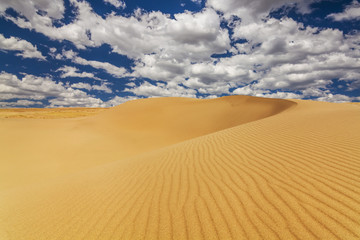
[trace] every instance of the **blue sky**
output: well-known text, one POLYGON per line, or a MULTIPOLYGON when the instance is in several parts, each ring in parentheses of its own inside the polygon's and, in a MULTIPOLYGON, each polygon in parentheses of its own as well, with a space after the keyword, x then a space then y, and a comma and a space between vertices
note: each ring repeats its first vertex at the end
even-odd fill
POLYGON ((335 102, 350 101, 360 101, 360 1, 282 0, 179 0, 175 1, 157 0, 150 1, 132 0, 35 0, 31 1, 15 0, 1 0, 0 5, 0 107, 110 107, 132 99, 152 97, 185 97, 208 98, 239 94, 263 97, 307 99, 335 102))

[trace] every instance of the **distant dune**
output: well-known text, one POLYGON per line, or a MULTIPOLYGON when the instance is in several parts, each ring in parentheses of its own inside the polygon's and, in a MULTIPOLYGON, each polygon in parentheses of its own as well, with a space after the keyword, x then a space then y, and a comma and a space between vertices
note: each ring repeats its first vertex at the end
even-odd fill
POLYGON ((34 110, 0 111, 0 240, 105 239, 360 239, 360 104, 341 104, 309 101, 270 99, 241 96, 232 96, 215 99, 203 100, 180 98, 156 98, 131 101, 112 108, 103 110, 75 109, 34 110))
POLYGON ((81 117, 86 116, 90 116, 102 111, 106 110, 106 108, 12 108, 14 109, 0 109, 0 118, 26 118, 45 119, 68 118, 81 117))

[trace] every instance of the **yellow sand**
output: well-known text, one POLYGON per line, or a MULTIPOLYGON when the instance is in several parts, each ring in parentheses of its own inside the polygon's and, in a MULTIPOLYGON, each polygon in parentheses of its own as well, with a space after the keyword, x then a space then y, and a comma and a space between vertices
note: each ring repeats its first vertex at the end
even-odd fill
POLYGON ((12 109, 0 109, 0 118, 28 118, 45 119, 68 118, 81 117, 86 116, 90 116, 102 111, 106 110, 106 108, 29 108, 25 109, 21 108, 14 108, 12 109))
POLYGON ((277 239, 360 239, 360 107, 356 104, 340 104, 308 101, 267 99, 241 96, 234 96, 208 100, 200 100, 177 98, 163 98, 132 101, 87 117, 71 118, 45 119, 14 118, 0 118, 0 239, 47 239, 277 239))

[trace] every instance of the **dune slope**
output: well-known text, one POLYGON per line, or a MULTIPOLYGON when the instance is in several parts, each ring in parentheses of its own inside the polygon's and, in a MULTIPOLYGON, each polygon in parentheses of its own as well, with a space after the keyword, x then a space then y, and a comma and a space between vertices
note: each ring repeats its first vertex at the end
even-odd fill
MULTIPOLYGON (((282 101, 274 103, 275 112, 236 123, 229 120, 231 113, 224 115, 224 122, 231 121, 221 129, 183 140, 183 136, 172 144, 165 145, 112 161, 108 161, 42 182, 9 188, 0 191, 0 239, 7 239, 360 239, 360 147, 360 107, 350 104, 336 104, 296 100, 286 101, 292 104, 278 108, 276 104, 283 105, 282 101)), ((110 125, 116 114, 116 108, 88 120, 91 127, 97 121, 110 125)), ((245 116, 252 108, 247 108, 243 97, 232 97, 230 101, 238 101, 240 110, 243 105, 247 112, 238 115, 245 116)), ((112 139, 119 129, 111 134, 105 129, 94 129, 112 139)), ((260 101, 257 106, 263 110, 261 102, 274 100, 255 98, 251 101, 260 101)), ((199 109, 192 108, 197 119, 203 121, 209 119, 197 116, 199 109)), ((165 131, 178 128, 170 125, 165 127, 165 131)), ((180 104, 185 104, 186 100, 172 99, 180 104)), ((160 138, 169 137, 164 133, 160 133, 160 138)), ((161 132, 160 125, 153 128, 161 132)), ((159 106, 158 98, 153 107, 159 106)), ((201 126, 194 119, 188 119, 201 126)), ((162 114, 154 110, 158 116, 162 114)), ((120 121, 114 120, 115 125, 120 121)))
POLYGON ((262 99, 242 96, 209 100, 202 100, 178 98, 150 99, 132 101, 101 112, 95 116, 81 117, 90 112, 87 108, 82 112, 78 109, 47 109, 41 110, 27 109, 13 110, 15 112, 3 111, 3 117, 13 116, 15 118, 0 118, 0 150, 2 157, 0 164, 0 189, 41 181, 64 175, 95 166, 129 157, 189 139, 211 133, 251 121, 256 120, 276 114, 290 107, 295 104, 285 100, 262 99), (57 116, 59 119, 47 119, 57 116), (67 118, 72 116, 81 118, 67 118))

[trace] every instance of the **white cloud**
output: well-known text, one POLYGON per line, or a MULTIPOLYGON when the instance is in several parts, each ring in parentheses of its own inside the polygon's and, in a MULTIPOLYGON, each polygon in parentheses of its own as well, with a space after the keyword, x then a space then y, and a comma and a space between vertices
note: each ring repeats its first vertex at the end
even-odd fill
POLYGON ((238 95, 243 95, 260 96, 264 96, 262 95, 266 94, 270 92, 269 90, 253 89, 255 88, 251 85, 246 85, 246 86, 235 89, 232 93, 238 95))
MULTIPOLYGON (((55 58, 60 60, 61 59, 69 59, 74 63, 81 65, 87 65, 92 67, 96 69, 102 69, 106 71, 108 73, 116 77, 123 77, 128 75, 127 71, 125 68, 116 66, 107 62, 103 62, 91 60, 89 60, 79 57, 77 53, 71 50, 66 51, 64 50, 63 49, 62 53, 58 53, 55 58)), ((66 68, 61 68, 60 71, 64 71, 65 77, 69 76, 73 76, 77 75, 79 77, 83 76, 88 75, 87 77, 93 76, 91 78, 98 80, 101 80, 97 78, 91 73, 77 73, 77 69, 73 67, 64 67, 66 68)))
POLYGON ((55 58, 59 60, 64 59, 74 59, 77 55, 79 53, 77 53, 72 50, 62 50, 62 53, 59 53, 55 55, 55 53, 54 51, 55 58))
POLYGON ((262 95, 258 95, 258 97, 274 98, 287 99, 300 99, 304 97, 302 95, 290 92, 286 92, 278 91, 277 92, 271 93, 267 93, 262 95))
POLYGON ((350 97, 345 95, 337 94, 332 94, 330 93, 325 96, 317 98, 316 100, 320 101, 335 102, 340 102, 338 103, 345 102, 350 102, 356 100, 356 101, 360 101, 360 97, 350 97))
POLYGON ((229 88, 232 86, 230 85, 225 83, 221 83, 220 81, 210 84, 207 84, 199 83, 195 77, 194 82, 190 82, 194 79, 192 78, 193 79, 189 79, 184 85, 191 88, 196 89, 201 94, 206 94, 206 95, 210 94, 214 95, 229 94, 229 88))
POLYGON ((5 38, 0 32, 0 50, 15 51, 19 51, 21 52, 16 54, 17 56, 21 56, 24 58, 35 58, 43 60, 47 59, 42 55, 42 53, 36 49, 38 48, 29 42, 15 37, 5 38))
MULTIPOLYGON (((160 12, 145 12, 138 10, 131 16, 127 17, 111 14, 103 18, 95 13, 87 2, 71 0, 71 4, 78 9, 77 18, 72 23, 56 28, 50 24, 38 26, 35 30, 55 39, 72 41, 77 47, 82 48, 86 46, 99 46, 103 44, 109 44, 116 53, 123 54, 135 60, 135 67, 132 75, 136 77, 150 77, 157 80, 175 80, 179 81, 184 79, 182 72, 191 66, 191 62, 207 61, 211 60, 211 55, 217 53, 225 53, 230 47, 230 42, 228 31, 220 27, 220 18, 213 9, 206 8, 197 13, 187 12, 179 14, 175 14, 174 18, 160 12)), ((98 69, 103 69, 114 76, 121 77, 127 74, 126 69, 107 63, 87 60, 78 56, 72 51, 65 51, 61 54, 55 55, 57 59, 67 58, 78 64, 91 66, 98 69)), ((28 26, 20 26, 26 28, 28 26)))
POLYGON ((5 100, 20 99, 33 101, 36 100, 44 100, 48 99, 50 103, 49 107, 62 107, 66 106, 79 107, 98 107, 105 106, 104 102, 100 99, 89 96, 86 92, 66 86, 62 82, 57 83, 48 77, 40 77, 25 74, 25 76, 20 79, 15 75, 1 71, 0 76, 0 99, 5 100))
POLYGON ((120 0, 104 0, 104 2, 108 3, 116 7, 117 8, 119 8, 124 9, 126 6, 125 2, 120 0))
MULTIPOLYGON (((122 54, 134 59, 140 59, 143 55, 156 53, 165 56, 179 60, 184 58, 195 59, 200 59, 209 58, 214 53, 224 53, 229 47, 230 42, 227 30, 220 28, 220 18, 214 10, 207 8, 198 13, 187 12, 179 14, 175 14, 173 20, 169 15, 158 12, 144 12, 139 9, 130 17, 125 17, 117 15, 113 13, 108 15, 104 18, 96 14, 92 9, 88 2, 83 1, 69 0, 74 8, 78 9, 76 18, 73 22, 58 28, 54 27, 50 17, 46 15, 49 21, 43 22, 36 18, 25 16, 26 20, 19 17, 15 18, 5 14, 5 10, 9 7, 13 7, 17 11, 22 13, 24 9, 14 7, 6 2, 2 4, 2 13, 7 19, 16 23, 19 27, 33 29, 53 39, 62 40, 68 40, 74 43, 78 48, 83 49, 88 46, 95 47, 104 44, 109 44, 116 53, 122 54)), ((35 15, 37 10, 36 5, 28 6, 35 15)))
POLYGON ((239 25, 234 28, 234 39, 246 39, 247 41, 234 47, 239 51, 234 50, 236 55, 230 58, 220 60, 216 65, 225 66, 236 66, 240 69, 247 69, 253 71, 248 74, 250 81, 259 81, 258 86, 264 89, 285 89, 290 90, 305 89, 311 87, 325 87, 335 79, 340 79, 346 81, 352 81, 356 79, 356 69, 360 68, 359 50, 354 50, 356 38, 349 36, 344 37, 341 31, 334 29, 322 29, 307 27, 288 18, 278 19, 270 19, 266 21, 257 22, 245 25, 239 25))
POLYGON ((108 84, 104 83, 100 85, 92 85, 92 89, 95 90, 99 91, 103 91, 109 94, 112 93, 112 88, 111 90, 108 86, 108 84))
MULTIPOLYGON (((317 28, 306 27, 306 29, 302 23, 299 23, 289 18, 285 18, 281 19, 268 19, 270 20, 244 25, 239 25, 235 28, 233 37, 236 39, 246 39, 249 41, 243 45, 252 45, 248 49, 253 52, 257 52, 259 50, 266 54, 273 55, 280 55, 283 53, 293 53, 299 55, 299 57, 304 58, 308 55, 315 55, 323 53, 328 53, 333 51, 342 50, 343 44, 343 34, 341 31, 334 29, 326 29, 322 30, 317 28), (260 46, 256 48, 255 46, 260 44, 260 46)), ((293 60, 298 60, 298 58, 291 56, 293 60)))
POLYGON ((211 7, 219 11, 223 12, 226 19, 230 19, 232 15, 239 16, 244 23, 248 23, 256 21, 267 17, 270 12, 284 6, 292 7, 296 7, 299 12, 304 13, 308 13, 311 11, 309 6, 312 2, 316 2, 318 0, 296 0, 292 1, 284 0, 259 0, 255 1, 251 0, 224 0, 220 1, 216 0, 207 0, 207 6, 211 7))
POLYGON ((92 86, 88 83, 78 82, 80 83, 76 83, 72 84, 71 85, 72 88, 85 89, 89 91, 92 90, 92 86))
POLYGON ((22 100, 19 100, 15 101, 8 102, 2 101, 0 101, 0 107, 3 108, 20 107, 36 105, 42 105, 42 102, 40 101, 23 100, 22 100))
POLYGON ((144 55, 155 54, 168 59, 174 59, 178 61, 185 59, 197 60, 202 59, 209 59, 213 53, 224 53, 229 47, 230 41, 228 37, 227 31, 220 28, 220 18, 213 9, 205 9, 201 12, 197 13, 186 12, 181 14, 175 14, 174 19, 167 15, 160 12, 152 12, 148 13, 137 10, 132 17, 127 18, 115 15, 108 15, 106 19, 98 19, 97 24, 92 24, 89 28, 91 32, 91 38, 95 45, 100 45, 106 43, 112 47, 114 52, 125 55, 133 59, 141 59, 144 55))
MULTIPOLYGON (((137 62, 134 68, 133 76, 140 76, 163 81, 181 83, 190 88, 196 89, 203 94, 228 94, 230 88, 256 81, 259 89, 286 90, 304 90, 310 88, 325 88, 335 79, 351 82, 355 82, 360 78, 357 70, 360 66, 360 52, 352 50, 359 47, 355 42, 360 40, 354 36, 348 36, 344 37, 341 31, 334 29, 321 29, 309 27, 288 18, 274 19, 235 26, 233 39, 246 39, 246 42, 237 44, 233 50, 234 56, 192 63, 188 60, 169 59, 159 54, 146 55, 137 62)), ((284 96, 283 93, 277 96, 284 96)))
MULTIPOLYGON (((0 15, 13 22, 20 27, 37 31, 53 39, 62 40, 66 39, 73 42, 77 47, 82 48, 86 45, 92 45, 92 42, 87 38, 86 29, 81 29, 82 26, 73 23, 66 25, 64 23, 62 27, 55 27, 54 22, 60 23, 64 13, 64 4, 63 0, 53 0, 55 1, 43 0, 25 1, 19 0, 6 0, 0 2, 0 15), (20 15, 15 17, 5 13, 5 11, 9 8, 13 9, 20 15)), ((91 11, 90 5, 86 1, 78 2, 75 0, 70 0, 70 2, 74 8, 78 10, 78 15, 85 11, 82 6, 87 7, 87 10, 91 11)), ((82 20, 82 21, 92 22, 87 19, 82 20)))
POLYGON ((65 88, 62 83, 57 83, 53 82, 50 78, 46 77, 44 78, 36 77, 32 75, 25 75, 22 79, 18 79, 16 75, 11 74, 4 72, 0 72, 0 99, 13 99, 15 98, 39 100, 45 99, 46 97, 55 95, 65 90, 65 88))
POLYGON ((124 103, 128 101, 139 99, 138 97, 132 96, 121 97, 119 96, 115 96, 114 98, 110 100, 105 103, 106 105, 106 107, 111 107, 116 106, 120 104, 124 103))
POLYGON ((269 90, 265 90, 259 89, 255 87, 252 85, 248 85, 243 87, 235 89, 232 93, 238 95, 246 95, 260 97, 273 98, 292 99, 300 99, 304 97, 303 95, 290 92, 281 92, 283 91, 270 92, 269 90))
POLYGON ((107 85, 109 84, 103 83, 100 85, 91 85, 88 83, 79 82, 79 83, 70 84, 72 88, 85 89, 89 91, 93 90, 102 91, 103 91, 109 94, 113 92, 112 91, 107 85))
POLYGON ((199 4, 199 6, 202 2, 202 0, 190 0, 196 4, 199 4))
POLYGON ((354 0, 350 5, 346 6, 346 7, 343 12, 339 13, 336 13, 330 14, 326 17, 335 20, 333 21, 337 21, 356 20, 360 20, 360 3, 356 0, 354 0))
MULTIPOLYGON (((238 88, 233 92, 273 97, 277 96, 288 98, 309 97, 323 99, 336 99, 324 90, 335 80, 343 81, 348 90, 359 88, 360 84, 359 68, 360 64, 360 33, 345 34, 339 30, 308 27, 290 18, 274 19, 269 17, 270 12, 281 7, 295 7, 300 13, 310 13, 310 4, 318 0, 293 1, 279 0, 226 0, 222 1, 208 0, 206 6, 202 11, 195 13, 187 11, 172 16, 159 12, 148 12, 138 9, 131 15, 123 16, 112 13, 105 16, 98 16, 87 1, 70 0, 72 8, 76 9, 76 16, 72 22, 58 27, 54 27, 54 21, 60 22, 63 14, 63 5, 56 14, 51 6, 41 7, 45 13, 38 14, 40 0, 25 4, 30 9, 23 9, 19 0, 11 1, 7 0, 0 3, 0 12, 9 20, 24 28, 32 29, 53 39, 71 41, 77 48, 82 49, 108 44, 115 53, 124 55, 135 61, 130 74, 125 68, 106 63, 82 58, 72 50, 58 53, 52 48, 49 54, 57 59, 69 59, 75 64, 91 66, 97 69, 101 69, 116 77, 148 78, 153 80, 167 82, 152 84, 146 82, 139 86, 129 86, 127 90, 141 96, 195 96, 199 93, 211 96, 231 93, 230 89, 238 88), (9 6, 24 16, 15 18, 4 13, 9 6), (227 53, 228 50, 232 55, 220 58, 212 58, 213 54, 227 53), (225 21, 232 28, 231 35, 221 24, 225 21), (232 47, 229 42, 241 40, 232 47), (239 22, 234 15, 242 19, 239 22)), ((336 19, 347 19, 344 14, 354 19, 357 6, 354 1, 343 13, 330 16, 336 19)), ((82 73, 72 66, 63 70, 63 76, 79 76, 93 78, 90 73, 82 73)), ((95 85, 104 90, 107 85, 95 85)), ((55 4, 63 4, 61 0, 56 0, 55 4)), ((85 86, 93 91, 93 86, 85 86)), ((123 1, 111 1, 116 4, 123 1)))
MULTIPOLYGON (((146 77, 154 80, 181 83, 190 88, 196 89, 202 94, 228 94, 230 88, 251 83, 256 80, 258 89, 284 90, 288 91, 301 90, 312 88, 326 88, 334 79, 338 79, 349 82, 353 89, 360 84, 358 70, 360 66, 360 51, 352 50, 358 48, 356 44, 359 40, 354 36, 349 35, 345 37, 341 31, 334 29, 322 29, 307 27, 288 18, 281 19, 270 19, 245 25, 239 25, 234 28, 234 39, 247 39, 247 41, 237 45, 233 51, 234 56, 193 63, 184 60, 180 62, 164 58, 156 54, 144 56, 135 66, 133 75, 146 77)), ((286 92, 276 95, 272 93, 271 96, 286 96, 297 98, 286 92)))
POLYGON ((96 77, 95 77, 93 73, 83 72, 79 72, 79 69, 78 69, 74 67, 69 66, 65 66, 56 70, 57 73, 59 71, 63 73, 59 76, 62 78, 73 77, 85 78, 89 78, 97 80, 101 80, 100 78, 96 77))
POLYGON ((188 66, 190 66, 190 61, 183 60, 179 61, 175 59, 169 59, 165 57, 162 57, 158 55, 153 54, 151 55, 146 55, 141 58, 141 60, 135 62, 135 67, 133 68, 134 72, 133 72, 132 76, 137 77, 143 77, 155 80, 166 81, 170 81, 168 80, 180 82, 184 80, 188 66))
POLYGON ((56 98, 48 100, 50 104, 49 107, 102 107, 104 106, 104 102, 100 99, 93 97, 89 96, 88 94, 83 91, 77 89, 67 88, 65 92, 60 93, 56 98))
POLYGON ((316 88, 312 88, 310 87, 297 93, 291 92, 278 91, 272 92, 270 90, 266 90, 259 88, 254 83, 253 85, 249 85, 235 89, 231 94, 242 95, 246 95, 260 97, 272 98, 293 99, 299 99, 310 98, 318 101, 339 102, 344 102, 359 101, 360 97, 350 97, 345 95, 339 94, 333 94, 328 90, 323 90, 316 88))
POLYGON ((359 74, 355 74, 360 67, 360 62, 358 58, 350 57, 343 53, 328 53, 309 57, 304 61, 284 64, 272 67, 259 81, 258 86, 263 88, 272 89, 291 89, 289 90, 304 89, 310 87, 326 88, 327 85, 331 84, 333 79, 339 79, 345 81, 351 82, 358 79, 359 74))
POLYGON ((102 69, 106 71, 108 73, 116 77, 121 77, 125 76, 126 72, 127 72, 125 68, 116 66, 107 62, 102 62, 91 60, 87 60, 83 58, 76 56, 72 61, 75 63, 82 65, 88 65, 94 68, 98 69, 102 69))
POLYGON ((125 91, 130 92, 138 96, 151 97, 187 97, 196 98, 196 90, 186 88, 175 83, 156 83, 156 85, 154 85, 148 82, 145 82, 139 86, 125 89, 125 91))
POLYGON ((52 20, 55 19, 57 20, 63 18, 64 10, 64 5, 63 0, 54 0, 50 1, 46 0, 34 0, 30 1, 16 0, 2 0, 0 3, 0 13, 6 16, 12 20, 14 20, 18 23, 22 23, 24 25, 29 26, 33 29, 41 25, 51 25, 52 20), (17 20, 5 14, 5 10, 8 8, 12 8, 26 18, 25 20, 21 18, 17 20))
POLYGON ((56 58, 56 53, 57 49, 53 47, 50 47, 49 50, 48 55, 52 57, 52 58, 56 58))

